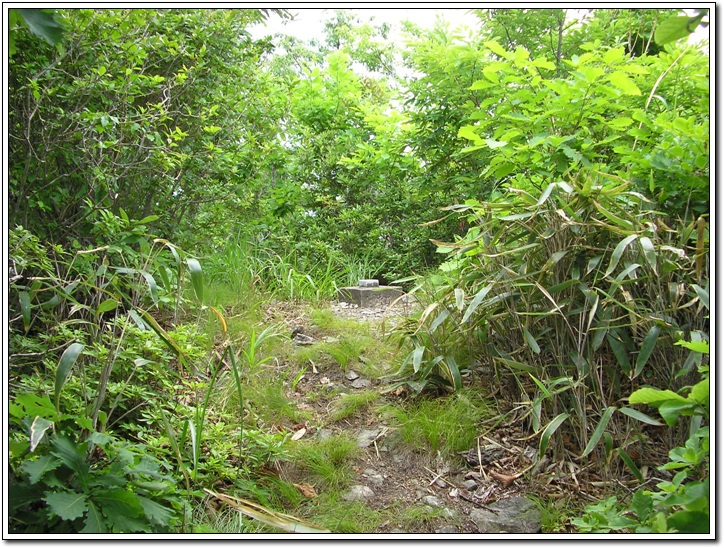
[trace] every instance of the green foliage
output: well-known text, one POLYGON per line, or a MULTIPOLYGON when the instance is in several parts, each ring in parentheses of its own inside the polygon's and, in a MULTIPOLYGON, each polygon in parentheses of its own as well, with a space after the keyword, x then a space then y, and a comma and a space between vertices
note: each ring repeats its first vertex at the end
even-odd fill
POLYGON ((702 420, 708 421, 710 408, 709 397, 709 381, 707 368, 699 368, 704 377, 702 381, 691 387, 686 397, 672 391, 649 388, 641 388, 630 395, 629 402, 647 404, 657 409, 669 426, 675 426, 680 417, 692 416, 690 437, 683 446, 676 447, 669 451, 669 461, 658 469, 676 472, 671 481, 661 481, 656 484, 657 492, 641 488, 636 491, 627 507, 620 505, 616 496, 586 507, 586 515, 570 520, 582 532, 605 533, 613 530, 626 529, 639 533, 667 533, 708 534, 710 498, 709 465, 710 435, 708 426, 702 426, 702 420))

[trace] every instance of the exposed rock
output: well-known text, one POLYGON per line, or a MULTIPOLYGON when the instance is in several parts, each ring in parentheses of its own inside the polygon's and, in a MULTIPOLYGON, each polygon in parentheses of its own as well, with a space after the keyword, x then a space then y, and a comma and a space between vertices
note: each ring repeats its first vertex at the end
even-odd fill
POLYGON ((360 376, 358 373, 352 370, 350 370, 346 372, 345 376, 349 381, 353 381, 359 378, 360 376))
POLYGON ((448 525, 436 530, 435 531, 436 534, 455 534, 460 532, 459 528, 455 526, 451 525, 448 525))
POLYGON ((316 434, 316 438, 323 440, 331 438, 334 434, 333 430, 327 429, 319 429, 316 434))
POLYGON ((541 529, 541 520, 539 508, 530 499, 520 496, 516 496, 500 500, 488 506, 491 510, 475 508, 470 511, 470 518, 477 526, 480 532, 484 534, 497 533, 530 534, 539 533, 541 529))
POLYGON ((467 451, 458 453, 472 466, 480 466, 482 460, 483 465, 492 463, 504 457, 507 452, 502 448, 492 444, 480 447, 480 459, 478 455, 478 450, 477 446, 467 451))
POLYGON ((355 485, 350 488, 350 490, 342 495, 342 498, 347 501, 355 501, 368 500, 376 496, 373 490, 367 486, 359 485, 355 485))
POLYGON ((367 388, 371 386, 371 381, 367 379, 364 379, 360 378, 356 380, 354 380, 351 384, 351 386, 356 389, 367 388))
POLYGON ((383 476, 379 474, 374 474, 376 475, 371 475, 367 478, 370 483, 374 486, 379 487, 383 486, 385 481, 383 476))
POLYGON ((468 491, 472 491, 476 490, 478 486, 477 482, 471 479, 463 481, 463 485, 468 491))
POLYGON ((429 495, 422 498, 424 504, 437 508, 439 508, 443 507, 443 502, 439 498, 434 496, 429 495))
POLYGON ((357 434, 357 445, 360 447, 366 447, 370 446, 373 442, 380 434, 382 430, 363 430, 357 434))

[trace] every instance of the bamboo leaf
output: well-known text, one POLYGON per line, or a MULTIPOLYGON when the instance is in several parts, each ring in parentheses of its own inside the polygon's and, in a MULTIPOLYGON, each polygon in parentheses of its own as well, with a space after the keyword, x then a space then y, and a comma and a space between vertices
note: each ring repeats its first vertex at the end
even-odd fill
POLYGON ((628 352, 627 352, 623 342, 618 339, 615 335, 610 334, 606 335, 606 339, 619 365, 627 376, 631 371, 631 363, 628 358, 628 352))
POLYGON ((539 447, 539 458, 542 459, 549 444, 550 439, 553 434, 559 427, 562 423, 571 416, 567 413, 561 413, 551 421, 548 424, 542 432, 539 447))
POLYGON ((629 397, 629 403, 634 404, 646 404, 654 407, 658 407, 667 401, 676 401, 680 403, 688 403, 688 400, 682 396, 670 390, 661 390, 653 388, 642 388, 633 392, 629 397))
POLYGON ((604 433, 605 429, 607 426, 613 413, 617 408, 610 406, 606 408, 606 409, 601 419, 595 429, 585 449, 579 458, 583 458, 589 454, 596 446, 604 433))
POLYGON ((416 373, 419 369, 422 361, 422 357, 425 350, 425 346, 417 346, 413 352, 413 368, 416 373))
POLYGON ((530 373, 537 373, 537 369, 533 366, 525 364, 512 360, 499 357, 494 358, 500 361, 506 365, 513 369, 521 370, 530 373))
POLYGON ((660 333, 661 328, 658 325, 654 324, 645 337, 642 343, 641 349, 637 357, 636 364, 636 368, 634 374, 634 378, 638 376, 642 371, 648 359, 653 351, 660 333))
POLYGON ((454 291, 456 303, 456 308, 457 306, 458 311, 462 311, 462 310, 464 306, 464 292, 461 288, 456 288, 454 291))
POLYGON ((525 338, 528 345, 536 354, 540 354, 540 348, 535 339, 528 329, 524 326, 522 326, 523 333, 525 338))
POLYGON ((22 291, 19 293, 19 297, 23 322, 25 332, 27 333, 29 329, 31 321, 31 305, 29 293, 26 291, 22 291))
POLYGON ((703 288, 696 284, 692 284, 693 289, 694 289, 703 305, 709 310, 709 292, 703 288))
POLYGON ((614 271, 620 260, 622 255, 629 244, 639 236, 634 234, 626 237, 618 244, 614 250, 610 264, 605 273, 605 276, 608 276, 614 271))
POLYGON ((656 426, 663 426, 660 422, 653 418, 643 413, 633 409, 627 407, 623 407, 618 410, 622 413, 641 422, 651 425, 656 426))
POLYGON ((488 284, 481 289, 476 295, 473 300, 468 307, 462 319, 461 323, 466 323, 477 308, 493 287, 493 284, 488 284))
POLYGON ((95 315, 98 316, 103 313, 116 309, 119 303, 114 298, 110 298, 103 301, 98 307, 95 315))
POLYGON ((657 258, 653 242, 647 237, 642 237, 638 239, 643 251, 645 258, 654 271, 654 273, 658 274, 657 267, 657 258))
POLYGON ((458 366, 453 356, 447 355, 442 361, 443 365, 444 364, 449 376, 452 381, 453 386, 456 391, 462 389, 462 381, 458 366))
POLYGON ((54 401, 57 412, 60 413, 59 406, 59 400, 61 391, 69 376, 72 368, 81 352, 84 348, 84 345, 79 343, 73 343, 65 350, 60 359, 58 365, 55 378, 54 395, 54 401))
POLYGON ((142 317, 168 346, 175 352, 177 356, 181 356, 183 354, 182 350, 174 340, 170 336, 147 311, 142 311, 142 317))
POLYGON ((144 277, 149 287, 152 299, 154 304, 158 305, 158 294, 157 285, 153 276, 149 273, 142 270, 137 271, 144 277))
POLYGON ((222 327, 222 331, 224 335, 228 335, 228 327, 224 317, 223 316, 216 308, 209 306, 208 308, 216 315, 220 322, 222 327))
POLYGON ((617 450, 619 455, 624 462, 627 466, 642 484, 645 480, 642 474, 638 468, 623 448, 618 448, 617 450))
POLYGON ((216 498, 229 505, 240 513, 279 529, 294 533, 330 533, 330 530, 324 529, 295 517, 271 510, 247 500, 218 493, 216 493, 205 488, 204 491, 216 498))
POLYGON ((191 259, 187 259, 187 264, 191 277, 192 284, 197 298, 200 303, 203 303, 204 285, 203 273, 199 262, 195 259, 191 259))

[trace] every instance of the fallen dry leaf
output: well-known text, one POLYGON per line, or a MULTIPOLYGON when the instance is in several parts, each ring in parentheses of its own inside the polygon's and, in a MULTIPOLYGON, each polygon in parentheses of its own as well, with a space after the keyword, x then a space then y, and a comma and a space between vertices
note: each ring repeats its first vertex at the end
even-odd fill
POLYGON ((331 382, 329 378, 325 376, 320 379, 320 384, 328 384, 331 382))
POLYGON ((489 475, 503 484, 503 487, 507 488, 510 484, 514 482, 520 476, 511 476, 499 473, 494 471, 489 471, 489 475))
POLYGON ((304 484, 294 484, 306 498, 315 498, 318 496, 313 486, 310 484, 302 483, 304 484))
POLYGON ((301 428, 293 435, 291 439, 292 441, 296 441, 302 438, 306 433, 306 428, 301 428))

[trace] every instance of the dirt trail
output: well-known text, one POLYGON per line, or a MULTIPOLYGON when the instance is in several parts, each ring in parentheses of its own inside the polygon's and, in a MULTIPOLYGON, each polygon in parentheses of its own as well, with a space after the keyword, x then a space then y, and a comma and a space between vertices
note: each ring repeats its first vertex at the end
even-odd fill
MULTIPOLYGON (((555 483, 542 489, 540 485, 533 485, 527 476, 516 478, 516 474, 531 466, 534 450, 527 443, 513 440, 523 438, 522 432, 513 428, 496 427, 480 441, 480 447, 471 448, 469 463, 464 460, 446 461, 438 455, 413 450, 403 443, 401 434, 390 420, 368 409, 342 420, 329 420, 334 397, 364 390, 384 390, 388 385, 375 378, 366 379, 358 374, 354 363, 344 372, 338 364, 320 363, 309 369, 295 387, 294 398, 299 409, 314 412, 323 428, 308 424, 293 426, 298 430, 305 428, 304 438, 319 438, 345 433, 358 440, 358 445, 363 446, 361 456, 355 467, 356 477, 348 499, 361 500, 370 507, 379 509, 419 507, 421 519, 401 530, 392 522, 383 523, 370 533, 481 533, 480 526, 470 515, 476 510, 487 509, 497 501, 534 490, 538 496, 563 496, 555 483), (484 466, 474 464, 483 460, 484 466)), ((363 309, 337 302, 330 307, 337 317, 378 324, 392 316, 404 316, 411 311, 409 304, 394 310, 376 309, 363 309)), ((303 475, 292 466, 282 465, 281 478, 297 483, 304 480, 303 475)), ((382 401, 399 404, 405 395, 401 389, 381 395, 382 401)), ((325 335, 312 327, 302 331, 313 340, 325 335)), ((286 322, 290 327, 306 318, 287 316, 286 322)), ((467 384, 481 383, 484 379, 471 375, 466 380, 467 384)))

